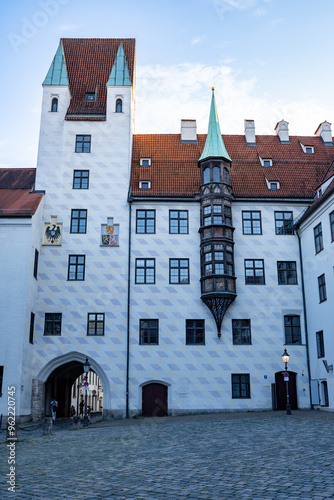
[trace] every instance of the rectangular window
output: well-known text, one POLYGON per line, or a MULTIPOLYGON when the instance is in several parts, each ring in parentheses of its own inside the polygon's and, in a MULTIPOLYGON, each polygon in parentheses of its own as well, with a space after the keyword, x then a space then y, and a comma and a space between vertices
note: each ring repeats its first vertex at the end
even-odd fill
POLYGON ((29 339, 29 343, 33 344, 34 330, 34 328, 35 314, 31 312, 30 326, 29 339))
POLYGON ((264 267, 264 260, 262 259, 254 260, 256 259, 245 259, 244 264, 245 262, 245 284, 265 284, 264 267))
POLYGON ((204 345, 205 341, 205 326, 204 320, 186 320, 186 344, 189 345, 204 345))
POLYGON ((0 366, 0 397, 2 397, 2 392, 3 380, 3 376, 4 366, 0 366))
POLYGON ((70 255, 69 257, 68 272, 68 280, 84 280, 85 278, 85 255, 70 255))
POLYGON ((77 135, 76 138, 75 152, 78 153, 90 153, 91 149, 91 136, 89 135, 77 135))
POLYGON ((328 407, 329 405, 329 401, 328 390, 327 381, 321 381, 321 406, 325 406, 328 407))
POLYGON ((327 299, 326 287, 325 274, 322 275, 318 277, 319 296, 320 303, 326 301, 327 299))
POLYGON ((232 374, 232 398, 250 398, 250 375, 248 374, 232 374))
POLYGON ((188 211, 186 210, 170 210, 169 213, 169 233, 172 234, 187 234, 188 232, 188 211))
POLYGON ((169 280, 170 284, 189 284, 189 259, 169 259, 169 280))
POLYGON ((72 209, 71 214, 71 225, 70 232, 73 233, 77 233, 82 234, 86 233, 87 227, 87 210, 76 209, 72 209))
POLYGON ((45 320, 44 335, 55 336, 60 336, 61 334, 61 329, 62 313, 45 313, 45 320))
POLYGON ((241 320, 232 320, 232 324, 233 342, 234 345, 250 345, 251 343, 251 331, 250 320, 248 319, 245 319, 241 320))
POLYGON ((334 211, 329 214, 330 224, 331 241, 333 242, 334 240, 334 211))
POLYGON ((301 334, 300 321, 300 317, 296 315, 286 315, 284 317, 285 339, 285 344, 301 344, 301 334))
POLYGON ((154 234, 155 232, 155 210, 137 210, 136 213, 136 233, 139 234, 154 234))
POLYGON ((315 250, 316 254, 323 250, 323 241, 322 228, 322 224, 320 223, 314 228, 314 232, 315 250))
POLYGON ((252 234, 257 235, 262 234, 261 219, 261 212, 259 211, 244 211, 242 212, 243 234, 247 235, 252 234))
POLYGON ((89 187, 89 171, 87 170, 74 170, 73 179, 73 189, 88 189, 89 187))
POLYGON ((88 313, 87 330, 87 335, 98 336, 103 336, 104 334, 105 314, 103 313, 88 313))
POLYGON ((324 339, 323 335, 323 331, 319 331, 317 332, 316 333, 316 338, 317 352, 317 356, 318 358, 322 358, 325 356, 324 339))
POLYGON ((276 235, 292 235, 293 233, 293 212, 288 211, 286 212, 275 212, 275 231, 276 235))
POLYGON ((135 276, 135 284, 155 284, 155 259, 136 259, 135 276))
POLYGON ((140 345, 159 345, 159 320, 155 319, 140 319, 140 330, 139 341, 140 345))
POLYGON ((34 264, 34 268, 33 275, 36 280, 37 280, 38 269, 38 265, 39 253, 37 249, 35 249, 34 264))
POLYGON ((280 285, 284 285, 297 284, 297 277, 296 262, 286 262, 278 261, 277 263, 278 277, 278 284, 280 285))

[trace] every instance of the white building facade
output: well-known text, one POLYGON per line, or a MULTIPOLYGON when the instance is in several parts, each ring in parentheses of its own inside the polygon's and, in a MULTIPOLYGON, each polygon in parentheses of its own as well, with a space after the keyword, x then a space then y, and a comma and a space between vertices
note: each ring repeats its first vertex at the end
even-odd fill
MULTIPOLYGON (((59 400, 58 417, 70 417, 72 384, 81 376, 86 358, 103 386, 103 418, 243 410, 286 409, 286 388, 282 355, 285 348, 289 353, 289 390, 292 409, 305 409, 318 404, 333 409, 332 357, 330 301, 314 304, 314 276, 325 274, 328 298, 333 292, 333 224, 329 227, 322 254, 313 255, 309 245, 320 213, 332 221, 333 198, 327 198, 323 205, 307 218, 317 188, 326 175, 334 158, 330 124, 323 122, 313 137, 289 137, 288 122, 277 123, 275 136, 256 136, 254 121, 245 120, 245 136, 221 134, 213 91, 207 135, 197 135, 195 119, 182 121, 180 134, 134 135, 135 40, 131 39, 62 39, 44 82, 40 136, 35 191, 43 199, 36 213, 33 246, 39 249, 38 274, 32 283, 28 279, 21 293, 32 301, 27 310, 35 315, 32 336, 28 340, 29 364, 16 359, 25 374, 18 413, 36 420, 49 413, 52 398, 59 400), (324 331, 327 365, 315 356, 317 331, 324 331), (310 382, 317 379, 327 398, 316 401, 310 382), (305 260, 313 259, 312 270, 305 271, 305 260)), ((13 344, 2 361, 3 386, 22 383, 12 378, 13 344)), ((24 325, 15 325, 13 336, 22 344, 22 331, 27 329, 27 312, 24 325)))

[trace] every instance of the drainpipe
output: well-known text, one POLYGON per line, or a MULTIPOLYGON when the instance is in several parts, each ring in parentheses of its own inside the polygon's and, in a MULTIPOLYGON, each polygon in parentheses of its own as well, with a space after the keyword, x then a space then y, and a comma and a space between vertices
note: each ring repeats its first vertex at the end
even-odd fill
POLYGON ((126 419, 130 418, 129 417, 129 368, 130 346, 130 296, 131 286, 130 279, 131 257, 131 230, 132 200, 130 195, 131 190, 128 197, 129 209, 129 220, 128 251, 128 282, 127 305, 127 342, 126 365, 126 419))
POLYGON ((310 359, 309 352, 308 329, 307 322, 306 305, 304 279, 303 262, 301 244, 300 236, 297 230, 296 229, 296 233, 298 238, 299 251, 301 270, 301 281, 302 287, 303 305, 304 317, 305 331, 306 347, 307 365, 309 381, 310 408, 311 407, 312 408, 311 385, 311 378, 310 359))

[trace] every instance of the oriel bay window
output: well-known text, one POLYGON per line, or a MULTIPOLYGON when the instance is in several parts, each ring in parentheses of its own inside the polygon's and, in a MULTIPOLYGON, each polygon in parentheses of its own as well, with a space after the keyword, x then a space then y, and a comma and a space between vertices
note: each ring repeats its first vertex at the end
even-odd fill
POLYGON ((219 275, 227 274, 232 276, 234 272, 233 259, 233 250, 230 245, 218 244, 213 245, 208 245, 204 247, 204 276, 208 276, 212 274, 219 275))

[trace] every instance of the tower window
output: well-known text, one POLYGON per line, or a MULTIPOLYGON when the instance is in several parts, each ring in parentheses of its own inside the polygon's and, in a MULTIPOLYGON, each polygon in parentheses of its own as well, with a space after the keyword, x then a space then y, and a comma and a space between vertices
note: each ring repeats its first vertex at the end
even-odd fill
POLYGON ((220 167, 218 166, 214 166, 213 169, 213 182, 220 182, 220 167))
POLYGON ((56 98, 54 98, 52 99, 51 112, 57 112, 58 110, 58 99, 56 98))
POLYGON ((119 97, 116 101, 115 112, 118 113, 122 113, 122 101, 119 97))
POLYGON ((208 167, 203 170, 203 183, 205 184, 210 182, 210 168, 208 167))
POLYGON ((77 135, 76 137, 76 141, 75 152, 78 153, 90 153, 91 147, 91 136, 89 135, 77 135))

